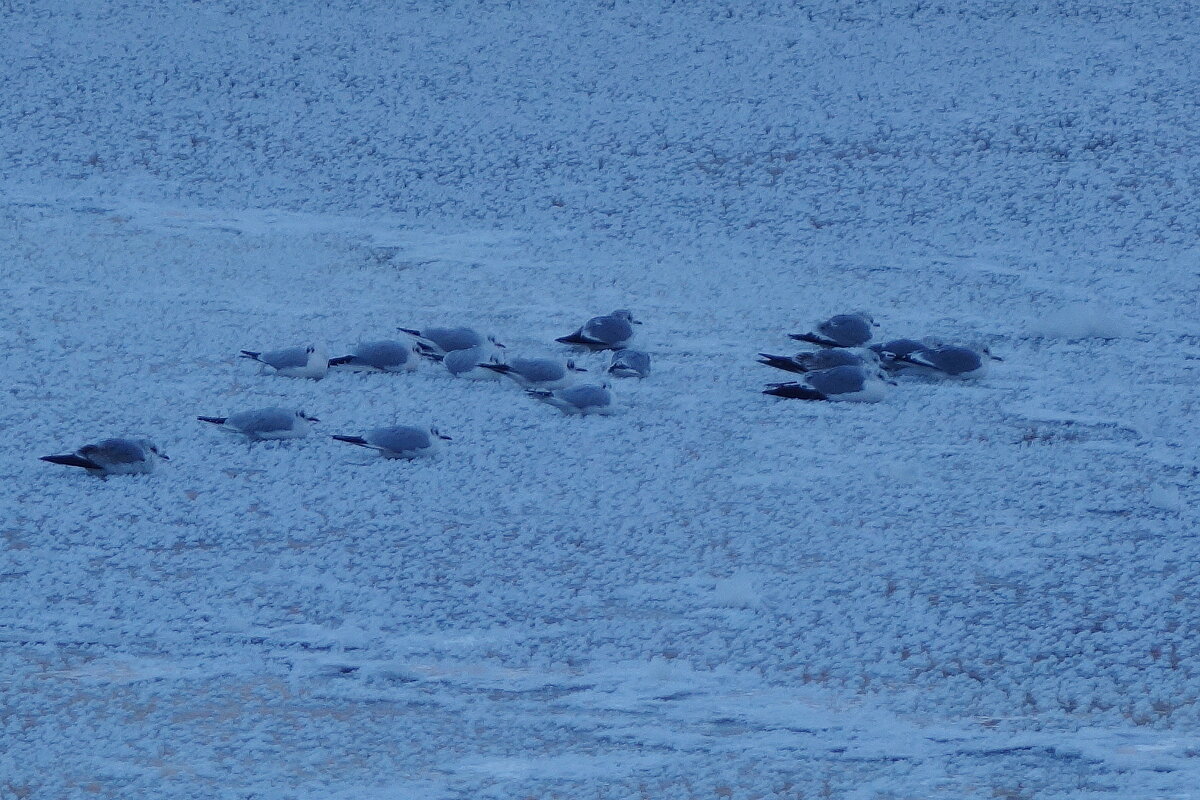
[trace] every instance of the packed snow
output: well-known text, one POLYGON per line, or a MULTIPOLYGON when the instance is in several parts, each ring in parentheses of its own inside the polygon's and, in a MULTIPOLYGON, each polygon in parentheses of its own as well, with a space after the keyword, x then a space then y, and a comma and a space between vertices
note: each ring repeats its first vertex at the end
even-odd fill
POLYGON ((3 12, 0 97, 0 330, 4 330, 0 522, 0 797, 321 798, 1200 798, 1200 550, 1197 503, 1200 114, 1194 104, 1197 11, 1179 2, 778 2, 434 3, 58 2, 13 3, 3 12), (308 345, 335 356, 410 328, 466 325, 496 336, 508 357, 575 358, 583 382, 601 380, 612 358, 554 342, 589 318, 625 307, 637 313, 636 346, 654 359, 648 378, 612 378, 615 415, 566 416, 509 381, 462 381, 432 362, 398 373, 331 370, 317 381, 273 374, 238 353, 308 345), (780 373, 756 362, 756 353, 794 353, 788 334, 860 308, 879 322, 874 339, 923 338, 988 347, 1004 359, 975 381, 899 376, 881 403, 810 403, 760 394, 780 373), (99 478, 37 459, 114 436, 149 437, 169 458, 152 474, 99 478), (301 409, 319 420, 302 439, 256 442, 223 434, 195 417, 269 407, 301 409), (451 438, 434 458, 386 459, 329 438, 397 425, 432 427, 451 438))

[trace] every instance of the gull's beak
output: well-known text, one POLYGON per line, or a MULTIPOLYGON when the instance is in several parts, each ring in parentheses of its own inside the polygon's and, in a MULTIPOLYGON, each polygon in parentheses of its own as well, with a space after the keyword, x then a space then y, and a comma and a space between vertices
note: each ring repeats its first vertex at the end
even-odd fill
POLYGON ((505 345, 499 342, 493 342, 493 344, 497 347, 502 349, 506 349, 505 345))
POLYGON ((634 319, 630 319, 631 324, 641 325, 642 323, 641 321, 634 319))
POLYGON ((573 371, 580 372, 587 372, 588 370, 584 368, 578 367, 572 367, 573 371))
POLYGON ((994 355, 990 355, 990 358, 995 361, 999 361, 1003 363, 1004 359, 998 356, 994 355))
POLYGON ((439 433, 438 436, 441 439, 449 441, 452 441, 452 437, 442 434, 439 433))
POLYGON ((162 460, 166 461, 170 461, 170 459, 167 455, 162 453, 158 453, 158 457, 162 460))
POLYGON ((306 415, 305 419, 311 422, 320 422, 319 418, 313 417, 307 417, 306 415))

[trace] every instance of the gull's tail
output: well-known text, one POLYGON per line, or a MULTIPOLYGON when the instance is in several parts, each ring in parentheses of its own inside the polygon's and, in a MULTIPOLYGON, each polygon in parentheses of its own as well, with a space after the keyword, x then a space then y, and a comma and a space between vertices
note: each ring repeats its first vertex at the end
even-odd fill
POLYGON ((224 424, 228 419, 223 417, 218 417, 198 416, 197 420, 219 425, 224 424))
POLYGON ((247 358, 258 361, 260 358, 261 352, 242 350, 241 353, 241 357, 247 358))

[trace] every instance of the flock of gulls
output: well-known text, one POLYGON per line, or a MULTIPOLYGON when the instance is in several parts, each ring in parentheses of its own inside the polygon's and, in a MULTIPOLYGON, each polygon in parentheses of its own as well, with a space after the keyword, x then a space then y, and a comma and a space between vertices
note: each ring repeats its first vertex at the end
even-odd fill
MULTIPOLYGON (((631 347, 637 321, 627 309, 592 318, 558 342, 580 350, 612 352, 601 382, 576 383, 576 374, 587 372, 573 361, 550 358, 504 358, 504 344, 469 327, 399 329, 408 339, 361 342, 348 355, 331 358, 318 346, 299 346, 264 352, 243 350, 241 356, 261 364, 266 372, 289 378, 322 379, 331 369, 391 373, 414 371, 422 359, 440 364, 452 376, 477 380, 512 380, 531 397, 570 415, 610 414, 616 409, 608 377, 645 379, 650 373, 650 354, 631 347)), ((870 345, 876 323, 868 314, 860 312, 833 316, 808 333, 789 335, 811 347, 792 356, 761 353, 759 363, 800 376, 794 380, 767 384, 764 394, 785 398, 821 401, 879 402, 898 373, 959 380, 985 376, 989 360, 1000 360, 983 347, 949 345, 934 339, 898 339, 870 345)), ((112 438, 84 446, 70 454, 43 456, 42 461, 81 468, 95 476, 152 473, 160 460, 170 460, 150 440, 142 438, 112 438)), ((198 420, 251 441, 296 439, 307 436, 318 419, 302 411, 273 407, 220 416, 199 416, 198 420)), ((435 427, 394 426, 371 429, 357 435, 332 435, 334 440, 373 450, 385 459, 413 459, 434 455, 447 437, 435 427)))

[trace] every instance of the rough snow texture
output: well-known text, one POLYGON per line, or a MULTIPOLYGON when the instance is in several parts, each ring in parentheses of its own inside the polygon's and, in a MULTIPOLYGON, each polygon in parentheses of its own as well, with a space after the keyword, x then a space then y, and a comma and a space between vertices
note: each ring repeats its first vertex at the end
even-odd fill
POLYGON ((2 358, 0 545, 0 797, 357 798, 521 797, 1188 798, 1200 783, 1200 620, 1197 527, 1197 169, 1193 10, 1177 3, 1008 3, 610 4, 122 3, 33 3, 5 10, 0 94, 2 358), (614 306, 635 309, 656 374, 615 385, 626 411, 612 418, 565 419, 508 384, 456 381, 431 365, 409 375, 332 374, 318 383, 262 375, 236 352, 311 342, 333 350, 412 326, 466 323, 495 334, 516 354, 565 354, 551 340, 614 306), (1005 361, 979 383, 902 382, 883 404, 854 408, 765 399, 755 354, 833 312, 871 310, 881 334, 988 342, 1005 361), (430 422, 455 438, 436 461, 380 462, 324 438, 248 446, 194 420, 272 404, 305 408, 325 434, 430 422), (158 475, 100 481, 35 459, 119 433, 151 435, 173 459, 158 475))

